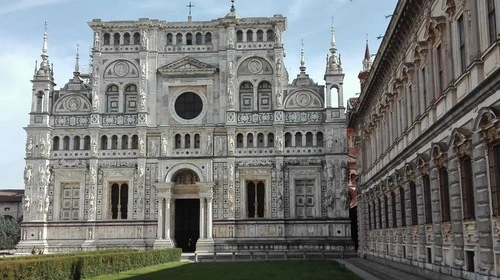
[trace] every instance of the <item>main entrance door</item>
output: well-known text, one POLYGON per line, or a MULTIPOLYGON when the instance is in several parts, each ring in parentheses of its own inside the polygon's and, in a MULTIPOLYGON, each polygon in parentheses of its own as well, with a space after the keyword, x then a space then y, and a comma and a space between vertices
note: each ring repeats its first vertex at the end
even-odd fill
POLYGON ((199 199, 175 199, 175 238, 177 245, 177 247, 182 248, 182 252, 194 252, 196 248, 196 243, 199 237, 200 209, 200 203, 199 199))

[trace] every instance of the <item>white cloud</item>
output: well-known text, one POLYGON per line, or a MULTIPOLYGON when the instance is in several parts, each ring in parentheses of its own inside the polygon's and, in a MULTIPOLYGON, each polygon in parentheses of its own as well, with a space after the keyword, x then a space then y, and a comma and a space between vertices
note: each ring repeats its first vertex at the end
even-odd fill
POLYGON ((10 2, 5 5, 1 5, 0 8, 0 15, 3 15, 23 10, 43 6, 56 4, 73 1, 71 0, 11 0, 10 2))

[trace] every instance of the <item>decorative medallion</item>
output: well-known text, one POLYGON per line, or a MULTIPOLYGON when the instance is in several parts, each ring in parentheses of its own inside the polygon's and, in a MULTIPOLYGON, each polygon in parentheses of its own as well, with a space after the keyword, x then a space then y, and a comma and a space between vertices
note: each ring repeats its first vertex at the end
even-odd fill
POLYGON ((261 61, 257 59, 252 59, 248 64, 248 68, 251 73, 256 74, 262 71, 263 66, 261 61))
POLYGON ((127 75, 129 71, 129 66, 124 62, 117 62, 114 67, 114 71, 116 75, 121 77, 127 75))
POLYGON ((74 97, 70 98, 69 98, 66 103, 67 108, 71 111, 75 111, 79 109, 81 104, 80 100, 78 98, 74 97))
POLYGON ((299 106, 304 107, 308 106, 310 104, 311 100, 310 94, 303 92, 296 95, 296 102, 299 106))

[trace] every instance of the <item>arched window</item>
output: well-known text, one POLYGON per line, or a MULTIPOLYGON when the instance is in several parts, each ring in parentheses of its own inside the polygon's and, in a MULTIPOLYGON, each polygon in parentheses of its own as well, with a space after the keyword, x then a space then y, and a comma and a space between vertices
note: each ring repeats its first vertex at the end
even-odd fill
POLYGON ((59 150, 60 141, 58 136, 56 136, 53 138, 52 149, 55 151, 59 150))
POLYGON ((73 150, 80 150, 80 138, 79 136, 75 136, 73 139, 73 150))
POLYGON ((168 33, 166 37, 167 39, 167 45, 173 45, 173 35, 174 34, 168 33))
POLYGON ((250 82, 245 82, 240 85, 240 110, 243 112, 248 112, 253 111, 253 86, 250 82))
POLYGON ((180 134, 176 134, 175 137, 175 147, 176 149, 181 148, 181 136, 180 134))
POLYGON ((105 33, 103 37, 104 37, 103 40, 103 44, 106 45, 110 45, 110 37, 111 37, 109 33, 105 33))
POLYGON ((190 134, 185 134, 184 137, 184 148, 191 148, 191 139, 190 134))
POLYGON ((201 33, 199 32, 197 32, 195 36, 195 41, 196 45, 202 45, 203 43, 203 37, 201 33))
POLYGON ((399 188, 400 194, 400 206, 401 222, 401 226, 404 227, 406 226, 406 214, 405 197, 405 191, 403 187, 401 187, 399 188))
POLYGON ((429 175, 425 174, 422 176, 423 184, 424 197, 425 217, 425 223, 428 224, 432 224, 432 212, 431 197, 430 180, 429 175))
POLYGON ((261 82, 258 87, 259 110, 260 111, 270 111, 272 108, 272 87, 270 83, 268 82, 261 82))
POLYGON ((205 44, 212 44, 212 34, 209 32, 208 31, 205 35, 205 44))
POLYGON ((258 133, 257 138, 257 147, 265 147, 264 138, 264 134, 262 133, 258 133))
POLYGON ((311 147, 313 146, 313 134, 311 132, 307 132, 306 135, 306 145, 304 146, 311 147))
POLYGON ((103 135, 101 138, 101 150, 107 150, 108 148, 108 139, 106 135, 103 135))
POLYGON ((194 148, 200 148, 200 136, 199 134, 195 134, 194 139, 195 143, 194 141, 194 148))
POLYGON ((301 147, 303 146, 302 139, 302 134, 301 132, 297 132, 295 135, 295 147, 301 147))
POLYGON ((137 33, 134 33, 133 38, 133 44, 136 45, 140 45, 140 38, 141 36, 139 32, 135 32, 137 33))
POLYGON ((238 132, 236 139, 236 147, 238 148, 242 148, 244 147, 243 140, 243 134, 239 133, 238 132))
POLYGON ((116 85, 109 85, 107 88, 106 92, 107 102, 107 112, 114 113, 118 112, 119 110, 119 97, 118 86, 116 85))
POLYGON ((246 33, 246 36, 247 42, 252 42, 253 40, 253 32, 252 30, 248 30, 246 33))
POLYGON ((114 183, 111 187, 111 210, 110 208, 111 215, 111 219, 127 219, 128 203, 128 184, 122 183, 114 183))
POLYGON ((183 35, 181 33, 177 33, 176 36, 176 45, 182 45, 183 43, 183 35))
POLYGON ((193 37, 191 33, 187 33, 186 36, 186 45, 192 45, 193 43, 193 37))
POLYGON ((286 134, 285 132, 285 147, 291 147, 292 143, 292 137, 291 133, 287 132, 286 134))
POLYGON ((90 136, 85 136, 84 139, 84 145, 83 149, 86 150, 90 150, 90 143, 91 139, 90 136))
POLYGON ((320 147, 323 147, 324 146, 324 142, 323 133, 321 132, 317 132, 316 137, 316 145, 320 147))
POLYGON ((468 155, 460 157, 460 173, 461 181, 460 179, 462 190, 462 196, 463 218, 467 220, 476 218, 475 211, 475 205, 473 180, 474 176, 472 170, 472 162, 470 157, 468 155))
POLYGON ((236 32, 236 41, 239 42, 243 42, 243 31, 239 30, 236 32))
POLYGON ((262 42, 263 40, 263 34, 264 34, 262 30, 257 30, 256 34, 257 36, 257 42, 262 42))
POLYGON ((123 135, 122 138, 121 149, 128 149, 128 137, 127 135, 123 135))
POLYGON ((274 147, 274 135, 273 133, 269 133, 268 136, 267 143, 268 141, 267 146, 268 147, 274 147))
POLYGON ((132 85, 128 85, 125 89, 125 106, 124 111, 128 113, 135 112, 137 112, 137 95, 138 97, 137 90, 137 86, 133 84, 132 85))
POLYGON ((37 113, 41 113, 43 110, 43 105, 44 93, 40 91, 36 95, 36 109, 35 109, 37 113))
POLYGON ((131 148, 134 149, 138 149, 138 137, 137 135, 133 135, 132 138, 131 148))
POLYGON ((124 45, 130 45, 131 41, 131 37, 129 33, 125 33, 124 36, 124 45))
POLYGON ((113 135, 111 139, 111 148, 112 150, 116 150, 118 147, 118 137, 115 135, 113 135))
POLYGON ((254 146, 253 138, 253 134, 252 133, 248 133, 247 136, 247 148, 253 148, 254 146))
POLYGON ((119 33, 115 33, 113 36, 113 44, 115 45, 119 45, 120 43, 120 35, 119 33))
POLYGON ((265 213, 265 184, 261 181, 255 182, 251 181, 247 183, 247 214, 248 218, 263 218, 265 213))
POLYGON ((70 138, 69 136, 65 136, 63 139, 63 150, 69 150, 70 148, 70 138))
POLYGON ((267 41, 270 42, 274 42, 275 40, 275 35, 273 30, 267 30, 267 41))

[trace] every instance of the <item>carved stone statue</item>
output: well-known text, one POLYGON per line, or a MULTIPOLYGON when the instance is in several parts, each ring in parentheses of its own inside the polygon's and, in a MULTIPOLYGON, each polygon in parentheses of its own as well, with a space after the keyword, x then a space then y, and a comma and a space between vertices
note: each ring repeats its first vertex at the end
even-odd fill
POLYGON ((229 151, 234 152, 234 137, 233 135, 229 135, 228 137, 229 151))
POLYGON ((165 156, 167 155, 168 149, 168 142, 166 137, 163 137, 162 140, 162 155, 165 156))
POLYGON ((139 140, 139 152, 141 156, 144 156, 145 154, 145 144, 143 139, 141 137, 139 140))
POLYGON ((98 32, 95 32, 94 35, 94 49, 99 49, 100 47, 100 37, 98 32))
POLYGON ((142 45, 143 49, 147 49, 147 42, 148 42, 147 38, 147 34, 146 30, 142 30, 141 33, 140 39, 141 47, 142 45))
POLYGON ((231 29, 229 29, 228 32, 228 36, 227 41, 228 47, 233 47, 234 45, 234 31, 231 29))
POLYGON ((97 153, 97 144, 96 139, 92 139, 92 151, 93 155, 96 155, 97 153))
POLYGON ((44 209, 44 214, 48 213, 49 208, 50 204, 50 199, 48 195, 45 196, 44 209))
POLYGON ((279 149, 277 150, 281 152, 283 149, 283 145, 282 136, 278 135, 276 137, 276 148, 279 149))
POLYGON ((333 192, 331 189, 327 191, 326 198, 326 203, 328 207, 332 208, 334 207, 335 197, 333 192))
POLYGON ((211 135, 208 135, 207 138, 207 145, 206 152, 207 154, 211 154, 212 152, 212 140, 211 135))
POLYGON ((44 139, 45 138, 41 138, 39 143, 40 155, 41 156, 45 156, 46 154, 46 143, 44 139))
POLYGON ((150 155, 152 156, 156 156, 157 154, 157 145, 155 140, 150 140, 150 155))
POLYGON ((231 60, 229 60, 228 65, 229 65, 228 68, 228 74, 229 78, 232 78, 233 76, 233 61, 231 60))
POLYGON ((277 106, 278 108, 282 107, 282 93, 281 89, 278 89, 277 91, 276 100, 277 106))
POLYGON ((32 167, 28 165, 28 166, 25 167, 24 172, 24 181, 26 186, 30 185, 31 184, 32 174, 32 167))
POLYGON ((93 89, 92 94, 93 92, 92 99, 92 108, 93 112, 97 112, 99 107, 99 97, 97 91, 97 89, 93 89))
POLYGON ((278 208, 279 210, 283 210, 283 196, 281 192, 279 192, 278 195, 278 208))
POLYGON ((224 151, 224 148, 223 141, 222 137, 219 137, 217 143, 218 143, 217 147, 218 145, 218 155, 223 155, 224 151))
POLYGON ((32 137, 30 137, 27 142, 26 147, 26 156, 30 156, 32 152, 33 146, 33 141, 32 137))
POLYGON ((30 208, 30 203, 31 201, 29 195, 25 195, 24 198, 24 208, 26 212, 29 212, 30 208))
POLYGON ((277 71, 276 75, 279 77, 281 76, 282 66, 281 59, 278 58, 276 64, 276 73, 277 71))
POLYGON ((92 192, 90 196, 89 207, 89 212, 92 212, 92 214, 95 210, 95 197, 93 193, 92 192))
POLYGON ((102 184, 103 180, 103 170, 100 168, 98 171, 98 184, 102 184))
POLYGON ((144 89, 142 87, 140 90, 140 109, 141 111, 145 111, 146 109, 146 94, 144 89))
POLYGON ((282 32, 280 28, 278 26, 276 29, 276 39, 277 43, 281 43, 281 32, 282 32))

